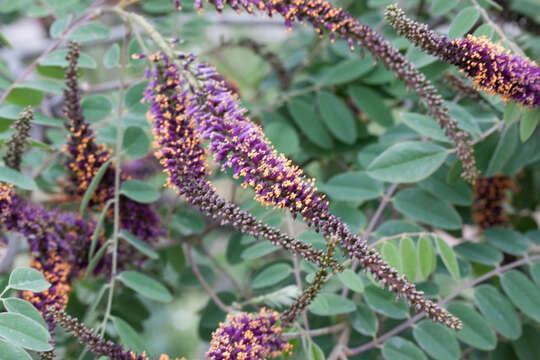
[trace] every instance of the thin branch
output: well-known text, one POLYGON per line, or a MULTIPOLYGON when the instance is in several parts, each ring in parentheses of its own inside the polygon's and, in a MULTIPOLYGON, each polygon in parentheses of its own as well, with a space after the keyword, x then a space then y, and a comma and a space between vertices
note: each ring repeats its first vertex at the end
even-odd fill
POLYGON ((184 249, 185 254, 187 260, 191 267, 193 272, 199 281, 204 290, 207 292, 210 297, 219 308, 224 312, 229 313, 232 309, 232 308, 223 303, 215 293, 210 286, 206 281, 200 271, 198 267, 194 261, 192 256, 191 247, 189 243, 185 242, 184 249))
POLYGON ((121 53, 120 81, 121 85, 118 93, 119 97, 117 117, 115 160, 116 168, 114 182, 114 219, 112 245, 112 264, 110 284, 108 291, 107 307, 101 327, 101 335, 103 335, 112 310, 112 303, 114 295, 114 288, 117 270, 117 261, 120 224, 120 200, 121 168, 121 160, 123 137, 123 129, 122 125, 123 111, 123 103, 125 84, 125 71, 127 60, 127 44, 131 33, 127 30, 123 39, 121 53))
POLYGON ((304 330, 300 332, 294 332, 284 333, 283 336, 284 339, 292 339, 300 337, 306 335, 313 337, 326 335, 335 333, 344 330, 346 325, 342 323, 335 325, 329 327, 316 329, 308 331, 304 330))
MULTIPOLYGON (((457 297, 464 291, 471 288, 484 281, 494 276, 503 274, 505 272, 512 269, 540 259, 540 255, 530 257, 526 257, 493 270, 462 286, 453 293, 449 295, 439 302, 438 305, 441 306, 457 297)), ((408 328, 413 324, 425 317, 425 313, 420 313, 376 339, 370 342, 353 349, 348 349, 347 354, 351 356, 364 352, 377 346, 393 336, 408 328)))
POLYGON ((203 243, 201 238, 201 241, 198 242, 198 245, 201 250, 211 261, 217 268, 229 281, 237 290, 241 292, 244 297, 247 298, 249 297, 249 293, 248 295, 243 288, 239 283, 217 260, 210 252, 203 243))

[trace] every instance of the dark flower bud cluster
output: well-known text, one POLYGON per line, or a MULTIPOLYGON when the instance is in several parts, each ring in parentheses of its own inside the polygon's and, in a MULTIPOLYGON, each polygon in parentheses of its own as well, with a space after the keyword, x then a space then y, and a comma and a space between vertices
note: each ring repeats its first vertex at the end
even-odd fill
MULTIPOLYGON (((354 50, 355 45, 361 45, 369 51, 388 68, 392 70, 396 76, 404 82, 423 99, 429 112, 437 121, 448 137, 455 143, 458 155, 463 164, 462 178, 472 183, 478 174, 471 144, 466 133, 457 130, 457 122, 450 117, 448 108, 444 106, 442 98, 430 81, 409 62, 406 57, 402 54, 380 35, 367 25, 361 23, 349 13, 340 8, 333 7, 330 2, 321 0, 209 0, 220 13, 227 4, 236 11, 245 10, 250 13, 256 10, 263 12, 270 16, 277 13, 285 19, 286 26, 290 28, 295 21, 310 23, 321 37, 327 31, 332 41, 336 36, 347 40, 351 49, 354 50)), ((196 0, 194 5, 202 10, 202 0, 196 0)))
MULTIPOLYGON (((145 93, 146 100, 152 102, 148 116, 148 120, 152 123, 154 136, 156 140, 156 149, 155 153, 168 177, 168 185, 175 189, 178 193, 185 196, 190 204, 198 208, 203 213, 216 220, 220 220, 222 225, 230 225, 237 230, 245 234, 260 238, 265 238, 273 243, 302 256, 307 260, 320 265, 323 257, 322 251, 314 249, 308 244, 282 233, 279 229, 266 225, 246 211, 242 210, 236 205, 220 197, 207 179, 208 173, 208 166, 206 160, 206 152, 202 147, 195 124, 187 113, 192 101, 182 87, 183 83, 180 79, 177 66, 172 63, 163 55, 157 54, 152 57, 158 67, 152 72, 150 81, 145 93)), ((333 258, 330 266, 337 269, 342 268, 333 258)))
POLYGON ((243 312, 235 315, 228 315, 225 323, 220 323, 219 327, 212 335, 211 345, 209 350, 206 354, 207 358, 211 360, 261 360, 276 357, 291 350, 292 346, 288 343, 280 338, 282 334, 282 327, 278 325, 279 313, 262 308, 258 315, 243 312))
POLYGON ((30 107, 28 107, 21 113, 19 117, 12 126, 14 133, 11 138, 7 143, 8 150, 4 158, 6 166, 19 171, 25 148, 25 142, 29 135, 32 120, 35 118, 30 107))
POLYGON ((472 207, 472 217, 475 223, 482 229, 498 226, 502 226, 508 223, 508 218, 504 208, 504 203, 508 201, 508 195, 509 191, 518 192, 517 186, 511 178, 499 174, 492 177, 479 177, 477 182, 474 187, 474 201, 472 207))
POLYGON ((472 78, 474 83, 478 88, 491 94, 499 94, 504 101, 513 100, 523 105, 533 107, 540 106, 540 68, 530 59, 514 55, 499 44, 494 44, 486 38, 469 35, 464 39, 451 40, 444 36, 437 35, 424 24, 420 24, 406 17, 403 11, 395 5, 387 7, 386 17, 399 34, 404 36, 422 49, 444 61, 456 66, 468 76, 472 78))
POLYGON ((294 303, 290 305, 288 309, 283 312, 280 317, 282 327, 286 328, 304 311, 305 311, 321 290, 325 282, 326 282, 328 273, 327 268, 329 262, 335 249, 336 242, 333 238, 328 245, 327 252, 325 255, 323 265, 316 273, 312 283, 295 301, 294 303))
MULTIPOLYGON (((71 171, 70 183, 74 185, 74 194, 82 197, 101 166, 109 160, 111 155, 104 145, 97 144, 95 134, 84 117, 80 103, 80 91, 78 83, 77 64, 80 53, 78 43, 70 42, 69 49, 66 59, 70 62, 66 72, 66 87, 64 94, 66 103, 65 108, 65 115, 69 121, 66 126, 70 134, 66 148, 68 156, 68 166, 71 171)), ((160 225, 159 217, 150 205, 139 203, 121 196, 120 203, 120 224, 122 228, 127 230, 149 244, 157 240, 165 231, 160 225)), ((103 207, 106 202, 114 197, 114 181, 116 169, 111 164, 107 169, 100 183, 94 192, 90 204, 103 207)), ((128 247, 122 249, 123 257, 128 258, 134 255, 134 248, 128 247)), ((127 180, 127 176, 122 176, 122 180, 127 180)))
MULTIPOLYGON (((145 354, 138 354, 119 345, 109 340, 105 339, 95 331, 88 328, 77 319, 67 314, 64 310, 54 307, 49 307, 49 311, 56 324, 68 331, 69 335, 76 337, 81 344, 87 345, 89 350, 96 355, 101 356, 105 356, 109 359, 114 360, 153 360, 145 354)), ((155 360, 170 360, 171 358, 167 354, 162 354, 155 360)), ((176 360, 185 360, 184 358, 180 359, 176 360)))

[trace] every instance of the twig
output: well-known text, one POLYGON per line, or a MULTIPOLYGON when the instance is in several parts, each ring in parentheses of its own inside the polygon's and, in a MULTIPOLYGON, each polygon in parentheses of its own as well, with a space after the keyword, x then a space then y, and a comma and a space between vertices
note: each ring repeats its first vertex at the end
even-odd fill
POLYGON ((185 242, 184 249, 185 254, 187 260, 191 267, 193 272, 198 279, 200 283, 203 288, 218 307, 224 312, 229 313, 232 309, 221 301, 206 281, 200 271, 193 259, 191 251, 191 247, 189 243, 185 242))
POLYGON ((292 339, 300 337, 306 335, 313 337, 326 335, 335 333, 344 330, 346 325, 342 323, 335 325, 329 327, 316 329, 308 331, 294 332, 284 333, 283 336, 284 339, 292 339))
POLYGON ((111 312, 114 293, 114 288, 117 270, 117 258, 119 237, 120 225, 120 200, 121 168, 121 160, 123 137, 122 119, 123 115, 123 102, 125 83, 125 70, 127 59, 127 45, 130 34, 127 30, 122 43, 122 53, 120 75, 120 81, 118 111, 115 157, 116 168, 114 182, 114 219, 112 245, 112 264, 110 284, 108 291, 107 307, 101 327, 101 335, 103 336, 111 312))
POLYGON ((211 261, 217 268, 220 272, 220 273, 224 275, 236 289, 240 291, 245 298, 249 298, 249 294, 247 294, 239 283, 234 278, 217 260, 210 252, 203 243, 202 240, 198 242, 198 245, 201 250, 211 261))
MULTIPOLYGON (((540 259, 540 255, 530 257, 526 257, 493 270, 462 286, 453 293, 449 295, 439 302, 438 305, 443 305, 457 297, 464 291, 475 286, 480 283, 494 276, 503 274, 505 272, 516 267, 526 264, 532 261, 540 259)), ((393 336, 408 328, 413 324, 425 317, 425 313, 419 313, 407 321, 399 325, 378 338, 370 342, 353 349, 348 349, 347 354, 352 356, 361 353, 377 346, 393 336)))
POLYGON ((349 340, 350 336, 350 327, 345 327, 345 328, 332 352, 328 358, 328 360, 336 360, 340 358, 344 354, 347 349, 347 344, 349 340))

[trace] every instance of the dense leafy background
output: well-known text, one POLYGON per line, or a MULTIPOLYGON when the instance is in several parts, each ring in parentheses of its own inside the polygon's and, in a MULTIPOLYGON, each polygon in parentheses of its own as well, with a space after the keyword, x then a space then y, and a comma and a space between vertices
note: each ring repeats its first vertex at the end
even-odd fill
MULTIPOLYGON (((447 309, 461 318, 465 327, 459 334, 425 319, 352 359, 535 359, 539 354, 540 280, 538 209, 540 198, 540 134, 537 129, 540 113, 482 94, 478 101, 463 96, 445 82, 444 72, 458 72, 399 38, 383 20, 383 10, 392 0, 334 1, 380 31, 416 65, 441 92, 460 128, 468 132, 475 142, 475 157, 484 177, 503 174, 513 179, 518 189, 504 205, 509 221, 503 226, 480 231, 472 219, 473 189, 459 177, 459 166, 452 145, 413 93, 367 53, 351 52, 345 42, 321 39, 308 27, 296 26, 289 35, 280 21, 226 12, 220 17, 210 8, 200 17, 185 0, 183 12, 176 12, 170 0, 148 0, 129 8, 146 16, 163 35, 184 39, 181 50, 191 51, 214 63, 241 95, 242 101, 279 151, 283 152, 318 180, 318 187, 329 196, 331 209, 356 231, 362 234, 390 184, 399 184, 372 237, 385 259, 433 298, 440 299, 453 295, 447 309), (244 37, 254 38, 276 54, 284 65, 289 83, 285 89, 276 70, 262 57, 234 42, 244 37), (536 259, 506 272, 504 266, 526 256, 536 259), (480 284, 470 283, 496 268, 504 270, 480 284)), ((295 267, 306 287, 317 269, 306 263, 296 264, 289 254, 263 240, 255 240, 216 225, 188 207, 169 190, 164 190, 165 175, 157 173, 145 180, 124 182, 121 193, 138 201, 157 205, 169 233, 157 249, 150 249, 128 233, 121 237, 149 257, 142 268, 126 271, 120 275, 121 286, 114 298, 113 323, 107 330, 109 336, 132 349, 201 359, 211 333, 226 316, 208 297, 185 258, 186 242, 192 243, 194 261, 208 283, 226 305, 252 298, 255 305, 278 308, 296 294, 295 267), (233 286, 225 270, 240 284, 241 292, 233 286)), ((113 148, 116 136, 116 109, 121 101, 125 107, 124 164, 151 154, 151 136, 145 114, 149 106, 141 103, 145 60, 129 60, 126 71, 129 87, 119 99, 118 80, 122 24, 116 16, 106 14, 73 32, 68 38, 82 43, 81 67, 84 115, 98 133, 98 140, 113 148)), ((61 111, 65 47, 61 47, 40 59, 34 73, 14 88, 0 108, 0 142, 10 138, 9 127, 25 105, 33 106, 36 113, 29 150, 23 159, 24 178, 2 166, 0 178, 32 192, 34 198, 48 205, 79 212, 79 204, 59 202, 65 170, 57 155, 67 138, 61 111)), ((332 278, 309 308, 308 317, 311 330, 341 323, 351 327, 349 348, 369 343, 413 316, 403 300, 396 302, 389 292, 379 289, 367 276, 348 270, 332 278), (346 298, 341 296, 344 285, 352 290, 346 298)), ((533 0, 495 1, 421 0, 405 2, 408 13, 454 39, 472 33, 497 40, 501 38, 481 14, 485 11, 532 60, 540 58, 540 2, 533 0)), ((90 1, 64 0, 4 0, 0 2, 3 43, 0 53, 0 89, 6 90, 27 65, 59 37, 74 16, 88 9, 90 1)), ((213 179, 219 191, 269 224, 280 227, 319 248, 325 248, 324 239, 298 222, 292 223, 286 212, 263 208, 228 177, 215 170, 213 179)), ((67 310, 91 326, 97 324, 103 303, 89 312, 105 279, 84 278, 76 282, 67 310)), ((339 338, 339 333, 291 340, 295 344, 294 359, 322 359, 330 354, 339 338)), ((59 357, 76 360, 82 348, 59 331, 57 335, 59 357)), ((23 243, 14 263, 26 265, 29 259, 23 243)), ((7 340, 16 342, 0 330, 0 359, 7 340)), ((134 38, 128 46, 129 54, 142 51, 134 38)), ((7 282, 10 268, 4 268, 3 281, 7 282)))

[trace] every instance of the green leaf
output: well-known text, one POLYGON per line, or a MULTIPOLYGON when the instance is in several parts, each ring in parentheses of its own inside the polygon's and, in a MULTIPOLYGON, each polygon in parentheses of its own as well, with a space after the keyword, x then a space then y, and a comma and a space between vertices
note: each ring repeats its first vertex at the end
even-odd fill
POLYGON ((120 57, 120 48, 118 44, 119 43, 114 43, 107 51, 104 56, 103 61, 105 68, 110 69, 115 67, 118 66, 120 57))
POLYGON ((368 175, 378 180, 394 183, 411 183, 420 181, 426 178, 436 171, 443 163, 447 157, 447 153, 446 149, 434 144, 423 142, 403 142, 392 146, 374 159, 368 167, 368 175))
POLYGON ((445 266, 449 272, 455 280, 460 280, 460 272, 458 264, 457 259, 453 250, 442 238, 436 237, 435 239, 439 255, 440 255, 443 262, 445 266))
POLYGON ((131 233, 124 229, 120 229, 119 236, 121 237, 140 252, 152 259, 158 259, 159 257, 158 253, 149 245, 131 233))
POLYGON ((87 97, 82 101, 81 105, 85 119, 90 123, 95 123, 103 120, 107 118, 110 114, 112 110, 112 104, 110 100, 106 97, 102 95, 93 95, 88 97, 87 97))
MULTIPOLYGON (((68 51, 64 49, 54 51, 39 61, 40 66, 52 66, 67 67, 69 64, 65 58, 68 51)), ((84 68, 93 69, 97 68, 97 64, 94 59, 85 53, 81 53, 77 65, 80 68, 84 68)))
POLYGON ((350 86, 347 91, 350 96, 361 111, 364 112, 369 119, 385 127, 391 126, 394 122, 392 114, 380 95, 369 88, 361 86, 350 86))
POLYGON ((324 353, 316 343, 312 342, 311 341, 310 345, 308 357, 309 360, 325 360, 325 355, 324 353))
POLYGON ((450 109, 450 116, 458 121, 458 127, 463 130, 471 134, 476 136, 480 136, 482 132, 475 118, 471 113, 461 106, 453 102, 444 102, 444 105, 450 109))
POLYGON ((511 158, 513 154, 516 150, 519 143, 518 136, 518 129, 516 125, 511 125, 503 131, 500 138, 494 153, 489 163, 485 176, 488 177, 493 176, 498 173, 502 171, 502 170, 506 164, 511 158))
POLYGON ((354 171, 340 174, 333 177, 325 184, 321 186, 321 191, 325 192, 332 199, 340 201, 362 201, 374 199, 381 195, 382 190, 382 185, 368 176, 365 172, 354 171))
POLYGON ((297 126, 298 126, 309 140, 315 144, 323 148, 328 149, 332 148, 333 144, 333 140, 328 134, 328 132, 324 126, 320 117, 316 112, 312 105, 300 100, 294 100, 294 99, 288 103, 287 108, 297 126))
POLYGON ((435 255, 431 239, 427 236, 423 236, 419 238, 417 246, 418 248, 418 256, 420 267, 420 271, 424 279, 428 277, 431 273, 434 266, 433 261, 434 263, 435 255))
POLYGON ((341 141, 347 144, 352 144, 356 141, 357 135, 356 124, 356 120, 354 115, 348 107, 346 103, 334 94, 326 91, 320 91, 317 98, 318 104, 318 108, 324 122, 332 134, 341 141))
POLYGON ((267 241, 264 241, 251 246, 244 250, 241 255, 244 260, 252 260, 269 254, 280 249, 280 246, 274 245, 267 241))
POLYGON ((423 352, 412 342, 407 340, 400 337, 394 336, 384 342, 382 349, 382 355, 385 360, 427 360, 427 358, 423 352))
POLYGON ((118 279, 125 285, 143 296, 156 301, 166 303, 172 301, 172 296, 167 288, 161 284, 161 283, 146 275, 136 271, 124 271, 118 275, 118 279))
POLYGON ((381 244, 380 249, 381 254, 384 261, 394 268, 401 274, 403 273, 402 268, 401 259, 398 246, 396 244, 393 240, 387 240, 381 244))
POLYGON ((491 265, 491 266, 499 264, 503 259, 502 253, 497 250, 489 245, 481 243, 464 242, 454 247, 454 251, 462 257, 473 262, 485 265, 491 265))
POLYGON ((365 300, 371 309, 385 316, 395 319, 403 319, 407 317, 409 313, 409 310, 405 299, 401 298, 396 303, 395 298, 395 294, 389 291, 377 287, 373 285, 365 286, 364 294, 365 300))
POLYGON ((425 191, 417 188, 410 188, 401 191, 397 194, 394 200, 394 207, 401 213, 411 217, 427 224, 446 229, 460 229, 462 225, 462 220, 456 210, 444 202, 425 191))
POLYGON ((351 203, 341 202, 336 202, 330 204, 329 208, 332 214, 341 218, 342 218, 342 221, 349 225, 351 232, 357 233, 365 227, 367 221, 364 213, 351 203))
POLYGON ((110 32, 108 28, 102 25, 98 22, 91 22, 76 29, 69 35, 69 39, 80 43, 105 39, 109 37, 110 32))
POLYGON ((344 60, 330 68, 326 69, 320 79, 321 85, 334 85, 346 83, 356 79, 370 71, 374 66, 374 62, 371 55, 369 55, 362 58, 357 56, 350 59, 344 60))
POLYGON ((458 342, 455 337, 455 332, 438 323, 433 322, 430 320, 424 320, 415 327, 413 329, 413 337, 423 350, 436 360, 459 360, 461 352, 458 342))
POLYGON ((14 313, 18 313, 29 318, 39 324, 45 329, 48 330, 48 327, 43 318, 40 312, 30 303, 22 299, 18 298, 11 297, 4 299, 3 303, 7 311, 14 313))
POLYGON ((22 189, 27 190, 33 190, 37 189, 37 185, 33 179, 25 176, 19 172, 10 168, 5 167, 0 165, 0 181, 12 184, 22 189))
POLYGON ((428 116, 416 113, 402 113, 401 116, 405 124, 409 127, 417 132, 421 135, 425 136, 434 140, 444 142, 452 142, 446 136, 443 131, 434 119, 428 116))
POLYGON ((526 314, 538 322, 540 322, 540 289, 533 283, 522 273, 514 269, 503 274, 501 278, 501 283, 504 290, 514 305, 524 312, 526 314))
POLYGON ((360 301, 357 305, 357 309, 352 316, 352 325, 354 329, 361 334, 368 336, 372 336, 376 334, 378 329, 378 320, 375 314, 367 305, 360 301))
POLYGON ((515 310, 513 306, 507 298, 493 286, 488 284, 485 284, 475 287, 474 298, 476 306, 478 307, 486 319, 495 329, 498 332, 505 337, 511 340, 515 340, 521 336, 522 329, 519 315, 515 310))
POLYGON ((433 16, 438 16, 446 14, 450 12, 453 8, 457 6, 460 1, 461 0, 432 0, 431 12, 433 16))
POLYGON ((131 350, 137 353, 141 353, 148 350, 148 347, 145 343, 141 336, 125 321, 118 317, 115 316, 112 318, 114 327, 120 338, 122 346, 123 345, 130 350, 131 350))
POLYGON ((517 355, 512 354, 512 359, 516 359, 516 355, 518 360, 527 360, 536 359, 540 351, 539 332, 536 326, 532 324, 528 324, 524 326, 523 335, 513 343, 512 343, 515 354, 517 355))
POLYGON ((26 349, 37 351, 48 351, 52 349, 52 347, 49 343, 50 335, 48 330, 44 328, 37 322, 23 315, 16 313, 0 313, 0 337, 6 340, 13 345, 22 347, 26 349))
POLYGON ((290 265, 283 263, 279 263, 270 266, 265 269, 256 276, 255 277, 252 282, 253 289, 258 289, 273 285, 278 283, 288 277, 292 270, 290 265))
POLYGON ((138 158, 143 157, 147 154, 150 148, 150 140, 144 131, 140 127, 136 126, 128 126, 124 133, 123 139, 123 143, 122 147, 128 155, 134 158, 138 158))
POLYGON ((486 239, 490 244, 503 251, 510 254, 517 255, 522 254, 528 250, 529 246, 529 242, 527 238, 522 234, 516 231, 509 229, 497 227, 495 228, 489 228, 484 231, 484 235, 486 239))
POLYGON ((42 91, 24 87, 15 87, 9 94, 5 100, 11 103, 22 106, 39 106, 42 101, 44 96, 42 91))
POLYGON ((188 236, 197 234, 201 234, 205 229, 205 223, 204 219, 200 215, 200 214, 188 208, 180 208, 174 212, 174 216, 172 219, 171 227, 181 235, 188 236))
POLYGON ((345 269, 342 273, 338 274, 338 277, 341 282, 346 286, 352 290, 358 293, 362 293, 364 290, 364 286, 363 282, 359 276, 353 270, 349 269, 345 269))
POLYGON ((508 125, 512 124, 520 119, 522 115, 521 106, 517 104, 517 103, 513 101, 510 101, 505 104, 503 119, 506 125, 508 125))
POLYGON ((480 315, 470 306, 463 302, 453 302, 446 307, 450 312, 461 320, 463 324, 462 330, 456 332, 457 337, 463 342, 478 349, 486 351, 495 349, 497 342, 497 338, 495 333, 490 326, 486 324, 486 320, 480 315))
POLYGON ((66 30, 72 18, 72 15, 70 14, 57 19, 52 24, 49 29, 49 33, 51 37, 51 38, 56 39, 60 37, 62 33, 66 30))
POLYGON ((538 286, 539 284, 540 286, 540 262, 536 261, 538 262, 533 263, 531 266, 530 270, 531 276, 538 286))
POLYGON ((480 37, 484 36, 492 41, 495 31, 494 29, 490 24, 486 23, 480 26, 474 31, 473 35, 476 37, 480 37))
POLYGON ((279 151, 286 155, 294 154, 300 151, 299 139, 295 129, 287 123, 280 121, 274 121, 264 127, 264 131, 266 135, 271 142, 276 148, 279 151))
POLYGON ((417 277, 418 260, 414 243, 410 237, 403 237, 400 242, 400 254, 403 273, 405 274, 407 279, 411 282, 416 281, 417 277))
POLYGON ((143 81, 134 85, 128 89, 125 93, 124 99, 124 103, 126 107, 130 112, 135 113, 145 113, 149 106, 148 104, 142 104, 141 101, 143 98, 144 89, 145 89, 148 83, 147 81, 143 81))
POLYGON ((32 357, 24 350, 18 346, 9 343, 4 341, 5 340, 0 339, 0 360, 32 360, 32 357))
POLYGON ((526 110, 520 123, 520 138, 522 142, 526 142, 533 133, 536 128, 538 123, 540 120, 540 108, 534 108, 536 109, 526 110))
POLYGON ((17 290, 26 290, 36 292, 41 292, 49 288, 50 284, 46 281, 42 273, 36 269, 24 267, 20 267, 14 269, 11 273, 9 279, 9 288, 17 290))
POLYGON ((157 201, 160 197, 160 193, 155 188, 148 184, 144 182, 136 180, 128 180, 123 183, 121 187, 120 192, 127 197, 135 201, 142 203, 151 203, 157 201))
POLYGON ((441 167, 438 171, 428 178, 418 183, 418 186, 435 196, 445 201, 456 205, 469 206, 473 203, 473 194, 470 185, 463 180, 459 180, 452 184, 447 183, 448 171, 445 167, 441 167))
POLYGON ((92 179, 81 201, 79 209, 79 213, 83 216, 88 205, 96 189, 100 183, 108 168, 112 160, 110 159, 103 163, 100 167, 95 175, 92 179))
POLYGON ((469 6, 461 10, 454 18, 454 19, 450 25, 449 32, 449 38, 453 39, 462 37, 464 35, 469 31, 478 20, 480 16, 480 11, 473 6, 469 6))
POLYGON ((64 86, 60 83, 51 80, 45 79, 40 79, 36 80, 30 80, 24 81, 17 86, 17 88, 21 88, 30 89, 50 93, 56 95, 62 95, 64 86))
POLYGON ((350 313, 356 310, 355 304, 349 299, 336 294, 330 293, 319 293, 310 305, 309 310, 314 314, 321 316, 331 316, 341 314, 350 313))

